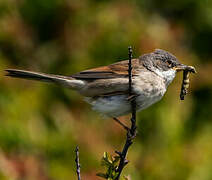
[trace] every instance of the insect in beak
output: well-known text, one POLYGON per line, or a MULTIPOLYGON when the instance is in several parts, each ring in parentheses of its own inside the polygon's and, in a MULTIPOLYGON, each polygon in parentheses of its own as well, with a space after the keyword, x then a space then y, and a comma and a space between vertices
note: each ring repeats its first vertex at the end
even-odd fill
POLYGON ((182 64, 178 64, 174 67, 172 68, 178 72, 181 71, 185 71, 185 70, 189 72, 196 73, 196 71, 194 67, 193 66, 189 66, 182 64))
POLYGON ((189 74, 192 73, 196 73, 196 71, 194 67, 192 66, 188 66, 183 64, 179 64, 174 67, 177 72, 182 71, 183 71, 183 79, 181 87, 180 99, 183 100, 184 100, 185 95, 188 93, 189 81, 189 74))

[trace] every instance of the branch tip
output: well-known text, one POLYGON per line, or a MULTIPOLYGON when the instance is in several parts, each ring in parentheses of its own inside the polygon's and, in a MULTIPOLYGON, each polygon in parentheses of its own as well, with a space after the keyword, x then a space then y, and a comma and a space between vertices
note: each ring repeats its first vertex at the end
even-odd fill
POLYGON ((79 156, 79 148, 80 147, 76 146, 75 151, 75 155, 76 155, 75 159, 76 167, 76 171, 78 179, 79 180, 81 180, 80 173, 80 169, 79 156))

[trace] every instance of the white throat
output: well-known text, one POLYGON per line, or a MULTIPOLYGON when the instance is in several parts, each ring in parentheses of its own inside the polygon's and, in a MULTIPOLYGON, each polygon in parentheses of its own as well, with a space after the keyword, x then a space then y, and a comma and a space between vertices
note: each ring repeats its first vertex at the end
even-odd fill
POLYGON ((156 68, 154 72, 165 80, 167 86, 172 82, 176 75, 176 70, 171 69, 166 71, 161 71, 157 69, 156 68))

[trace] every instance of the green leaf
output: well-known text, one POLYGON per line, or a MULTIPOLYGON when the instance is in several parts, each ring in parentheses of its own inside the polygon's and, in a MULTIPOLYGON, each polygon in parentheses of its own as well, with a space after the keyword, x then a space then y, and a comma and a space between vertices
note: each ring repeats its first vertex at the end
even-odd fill
POLYGON ((102 173, 97 173, 96 176, 103 177, 101 178, 107 179, 108 176, 106 174, 102 173))
POLYGON ((101 161, 101 165, 105 167, 106 167, 106 173, 99 173, 97 174, 98 176, 108 180, 112 180, 116 179, 117 175, 118 177, 118 172, 116 172, 117 168, 118 168, 118 164, 120 160, 120 157, 116 155, 117 156, 113 156, 106 152, 104 152, 103 157, 101 161))

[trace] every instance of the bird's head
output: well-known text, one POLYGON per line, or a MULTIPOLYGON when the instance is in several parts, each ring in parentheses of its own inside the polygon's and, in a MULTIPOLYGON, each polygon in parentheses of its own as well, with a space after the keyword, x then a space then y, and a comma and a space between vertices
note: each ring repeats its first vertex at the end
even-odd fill
POLYGON ((195 73, 196 71, 194 67, 185 65, 179 62, 177 58, 175 56, 165 50, 157 49, 152 53, 148 54, 145 54, 143 60, 144 58, 144 66, 151 71, 155 72, 158 75, 162 77, 165 81, 167 85, 169 85, 175 77, 176 73, 182 71, 187 70, 191 72, 195 73))

